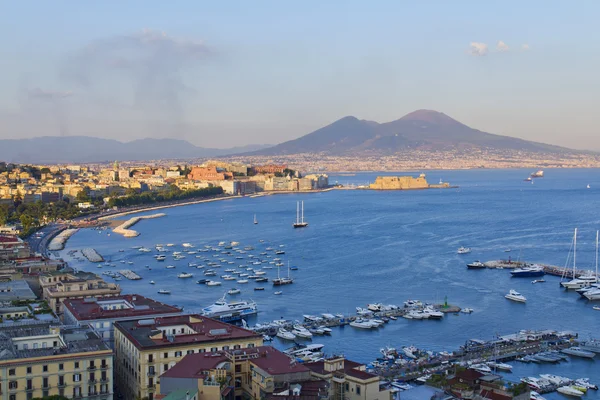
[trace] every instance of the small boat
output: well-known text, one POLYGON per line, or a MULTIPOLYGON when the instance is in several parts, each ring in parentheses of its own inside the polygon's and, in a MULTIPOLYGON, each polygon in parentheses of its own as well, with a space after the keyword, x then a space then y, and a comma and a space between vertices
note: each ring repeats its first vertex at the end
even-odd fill
POLYGON ((526 297, 521 294, 518 292, 512 289, 511 289, 507 295, 505 295, 505 298, 513 301, 518 302, 524 303, 527 301, 526 297))
POLYGON ((589 189, 591 188, 589 184, 588 183, 586 188, 589 189))
POLYGON ((158 292, 158 294, 169 294, 171 293, 170 290, 160 289, 158 292))
POLYGON ((297 338, 296 337, 293 333, 288 331, 283 328, 280 328, 278 331, 276 336, 282 339, 287 340, 294 340, 297 338))
POLYGON ((282 291, 278 291, 274 292, 274 295, 281 295, 282 293, 282 291))
POLYGON ((206 282, 206 285, 209 286, 220 286, 221 284, 221 282, 217 281, 210 281, 206 282))
POLYGON ((467 254, 471 252, 471 249, 466 247, 461 246, 457 251, 457 254, 467 254))
POLYGON ((249 282, 248 281, 247 279, 240 279, 242 280, 237 280, 237 283, 241 284, 245 284, 249 282))
POLYGON ((241 290, 236 288, 234 288, 230 289, 227 293, 230 295, 233 295, 241 293, 241 290))
POLYGON ((471 308, 465 308, 460 310, 462 311, 460 312, 468 314, 473 313, 474 310, 471 308))
POLYGON ((256 287, 255 286, 254 291, 263 291, 266 289, 263 287, 256 287))
POLYGON ((155 283, 153 280, 149 282, 150 284, 154 285, 155 283))
POLYGON ((177 267, 173 265, 168 265, 167 267, 166 265, 166 269, 173 269, 177 267))
POLYGON ((536 279, 538 280, 534 280, 533 279, 532 284, 538 283, 541 283, 546 282, 545 279, 536 279))
POLYGON ((193 274, 189 273, 187 273, 181 272, 183 273, 179 273, 177 277, 179 278, 186 279, 184 278, 189 278, 193 277, 193 274))
POLYGON ((584 393, 570 386, 568 386, 558 387, 557 392, 567 396, 578 397, 582 397, 584 393))
POLYGON ((593 309, 599 311, 600 311, 600 306, 593 306, 593 309))
POLYGON ((204 279, 200 279, 199 281, 198 279, 196 283, 199 284, 205 284, 210 280, 204 279))
POLYGON ((468 269, 481 269, 486 268, 485 264, 478 260, 466 265, 468 269))
POLYGON ((507 249, 506 249, 503 251, 507 253, 512 251, 511 250, 510 248, 509 248, 507 249))

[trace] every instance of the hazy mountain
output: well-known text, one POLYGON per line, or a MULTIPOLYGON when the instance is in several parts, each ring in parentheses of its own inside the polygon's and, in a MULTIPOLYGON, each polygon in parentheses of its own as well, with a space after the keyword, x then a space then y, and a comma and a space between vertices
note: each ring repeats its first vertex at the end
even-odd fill
POLYGON ((198 147, 184 140, 170 139, 142 139, 124 143, 115 140, 81 136, 55 137, 48 136, 29 139, 0 140, 0 161, 27 163, 74 163, 122 160, 137 160, 180 159, 210 157, 242 153, 259 150, 271 145, 252 145, 227 149, 215 149, 198 147))
POLYGON ((533 142, 511 137, 492 134, 473 129, 440 112, 428 110, 417 110, 395 121, 384 123, 362 120, 349 116, 297 139, 285 142, 273 147, 253 152, 254 155, 283 155, 288 154, 326 152, 335 155, 354 154, 364 152, 387 154, 408 150, 438 150, 488 148, 499 150, 522 150, 530 152, 574 152, 572 150, 556 146, 533 142))

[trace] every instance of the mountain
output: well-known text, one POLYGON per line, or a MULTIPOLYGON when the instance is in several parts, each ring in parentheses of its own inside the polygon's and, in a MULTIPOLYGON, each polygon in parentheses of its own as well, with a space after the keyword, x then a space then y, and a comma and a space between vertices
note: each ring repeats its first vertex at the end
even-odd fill
POLYGON ((255 151, 271 146, 269 145, 253 145, 223 149, 214 149, 197 147, 185 140, 171 139, 142 139, 124 143, 116 140, 81 136, 53 137, 48 136, 29 139, 12 139, 0 140, 0 161, 27 163, 72 163, 95 162, 119 160, 145 160, 197 158, 221 156, 255 151))
POLYGON ((465 149, 520 150, 530 152, 541 152, 562 153, 575 151, 566 148, 483 132, 469 127, 440 112, 429 110, 417 110, 395 121, 384 123, 362 120, 349 116, 335 122, 297 139, 285 142, 273 147, 253 152, 252 155, 280 155, 323 152, 333 155, 353 155, 359 153, 391 154, 409 150, 440 151, 456 149, 465 149))

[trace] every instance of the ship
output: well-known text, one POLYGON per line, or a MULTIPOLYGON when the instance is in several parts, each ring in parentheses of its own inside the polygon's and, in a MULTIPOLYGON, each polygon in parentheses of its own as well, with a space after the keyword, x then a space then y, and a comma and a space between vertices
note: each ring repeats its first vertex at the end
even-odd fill
POLYGON ((539 170, 529 175, 533 178, 542 178, 544 176, 544 172, 543 170, 539 170))
POLYGON ((511 275, 514 277, 532 277, 543 276, 545 273, 543 267, 536 265, 532 265, 530 266, 526 266, 522 268, 518 268, 511 271, 511 275))
POLYGON ((227 302, 224 295, 222 298, 218 300, 212 305, 202 309, 201 314, 206 317, 218 319, 226 322, 240 320, 244 318, 258 313, 257 304, 253 301, 246 301, 242 300, 233 302, 227 302))

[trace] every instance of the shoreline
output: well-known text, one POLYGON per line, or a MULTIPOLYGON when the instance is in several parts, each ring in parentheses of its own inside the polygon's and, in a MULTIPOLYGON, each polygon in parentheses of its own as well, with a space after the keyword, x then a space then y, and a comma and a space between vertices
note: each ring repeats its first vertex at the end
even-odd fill
POLYGON ((126 238, 130 238, 139 236, 139 232, 132 229, 128 229, 136 224, 142 220, 147 219, 151 219, 158 218, 166 216, 166 214, 162 213, 155 214, 146 216, 139 216, 131 218, 113 229, 113 232, 123 235, 126 238))

